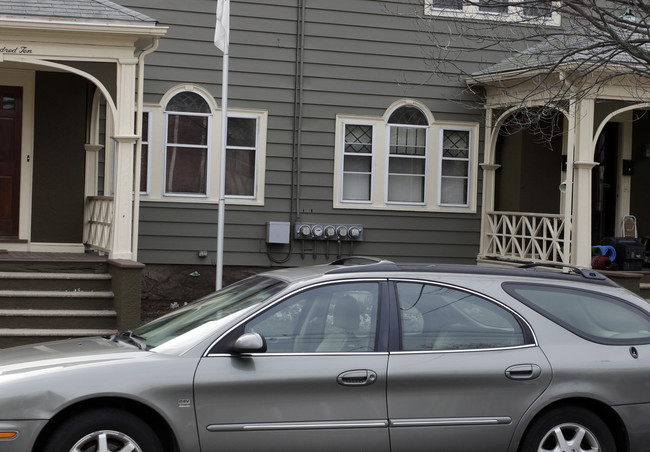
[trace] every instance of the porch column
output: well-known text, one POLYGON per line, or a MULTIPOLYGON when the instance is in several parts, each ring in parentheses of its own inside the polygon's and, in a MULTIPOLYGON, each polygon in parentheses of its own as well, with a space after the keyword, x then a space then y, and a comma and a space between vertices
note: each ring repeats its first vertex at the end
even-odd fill
POLYGON ((134 118, 136 69, 137 59, 120 60, 117 69, 117 85, 115 129, 115 134, 113 138, 116 142, 114 175, 115 179, 114 200, 114 216, 112 228, 112 244, 109 258, 114 259, 132 259, 133 177, 133 163, 134 147, 136 140, 134 118))
POLYGON ((494 136, 493 117, 493 109, 489 106, 486 111, 484 150, 484 162, 480 166, 483 171, 483 184, 481 218, 481 224, 480 245, 478 259, 484 258, 488 251, 488 241, 486 235, 490 228, 488 222, 488 213, 493 212, 494 208, 496 171, 501 165, 495 164, 495 154, 494 150, 496 145, 494 136))
POLYGON ((591 206, 592 194, 592 169, 596 164, 593 159, 594 108, 595 104, 594 99, 583 99, 577 104, 575 122, 575 150, 573 166, 574 171, 573 186, 573 198, 571 264, 591 267, 591 218, 592 210, 591 206))

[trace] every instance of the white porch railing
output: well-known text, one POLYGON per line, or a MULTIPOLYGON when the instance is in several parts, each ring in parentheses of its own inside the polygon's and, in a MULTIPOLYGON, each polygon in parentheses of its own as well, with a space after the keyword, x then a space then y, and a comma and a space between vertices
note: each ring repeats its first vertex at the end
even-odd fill
POLYGON ((114 201, 113 197, 99 196, 86 197, 85 214, 84 239, 85 246, 104 252, 110 252, 111 245, 112 227, 114 216, 114 201))
POLYGON ((506 260, 554 262, 563 263, 568 262, 569 254, 568 244, 564 240, 565 219, 563 215, 510 212, 488 212, 487 217, 483 255, 486 257, 506 260))

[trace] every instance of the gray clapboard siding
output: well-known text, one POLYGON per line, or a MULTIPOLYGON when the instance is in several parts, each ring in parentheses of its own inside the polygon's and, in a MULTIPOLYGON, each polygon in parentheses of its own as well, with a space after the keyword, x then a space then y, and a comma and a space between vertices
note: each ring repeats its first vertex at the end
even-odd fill
MULTIPOLYGON (((321 1, 307 0, 305 29, 303 119, 300 184, 301 193, 299 218, 307 222, 360 223, 365 227, 363 242, 341 245, 342 250, 403 260, 474 262, 478 249, 480 221, 477 213, 460 214, 348 209, 334 209, 332 203, 336 114, 348 114, 381 116, 393 102, 402 98, 414 98, 426 104, 438 120, 480 121, 480 114, 448 99, 462 98, 462 83, 451 73, 432 73, 424 59, 428 44, 426 35, 419 32, 415 13, 422 15, 424 5, 410 1, 344 0, 321 1)), ((263 206, 226 206, 225 261, 227 265, 271 266, 267 250, 280 257, 289 251, 289 246, 265 244, 266 221, 290 221, 293 154, 296 36, 298 12, 295 0, 277 0, 272 3, 249 0, 231 2, 231 34, 229 103, 231 107, 265 109, 268 113, 265 201, 263 206)), ((146 102, 157 102, 168 89, 181 83, 194 83, 208 89, 220 104, 221 54, 212 44, 215 0, 126 0, 123 5, 149 15, 170 28, 158 51, 147 57, 145 95, 146 102)), ((139 259, 146 263, 214 264, 213 248, 216 244, 217 204, 143 201, 141 205, 139 259), (207 259, 199 259, 197 253, 202 248, 211 252, 207 259)), ((338 252, 338 245, 293 241, 291 258, 284 265, 300 265, 331 260, 338 252), (312 258, 314 246, 318 257, 312 258)), ((479 67, 483 62, 472 52, 462 52, 463 41, 457 41, 450 49, 453 55, 458 50, 456 64, 479 67)), ((496 53, 485 52, 486 61, 499 58, 496 53)))

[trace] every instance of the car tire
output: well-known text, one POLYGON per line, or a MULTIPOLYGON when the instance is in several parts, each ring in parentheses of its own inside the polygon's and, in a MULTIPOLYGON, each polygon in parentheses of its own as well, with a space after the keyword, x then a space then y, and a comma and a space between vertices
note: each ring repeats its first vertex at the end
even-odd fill
POLYGON ((598 416, 589 410, 579 407, 565 407, 551 410, 543 415, 533 423, 525 436, 519 451, 524 452, 539 452, 561 450, 566 450, 578 452, 616 452, 616 444, 612 434, 604 421, 598 416))
POLYGON ((93 452, 101 450, 115 451, 124 450, 131 450, 135 452, 160 452, 165 450, 153 429, 142 419, 128 412, 116 409, 108 408, 81 412, 71 417, 58 426, 47 442, 43 452, 65 452, 84 451, 93 452))

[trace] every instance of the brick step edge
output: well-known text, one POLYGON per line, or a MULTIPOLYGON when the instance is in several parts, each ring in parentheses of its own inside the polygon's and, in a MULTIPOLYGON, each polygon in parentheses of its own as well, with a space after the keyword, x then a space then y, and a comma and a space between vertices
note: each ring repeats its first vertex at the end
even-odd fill
POLYGON ((107 273, 60 273, 38 272, 4 272, 0 271, 0 279, 9 279, 32 280, 38 279, 45 280, 109 280, 113 277, 107 273))
POLYGON ((112 329, 25 329, 14 329, 0 328, 0 337, 70 337, 106 336, 109 336, 116 333, 116 330, 112 329))
POLYGON ((27 291, 17 290, 0 290, 0 298, 113 298, 115 294, 111 291, 45 291, 31 290, 27 291))
POLYGON ((77 310, 55 309, 51 310, 45 309, 0 309, 0 317, 76 317, 116 317, 117 315, 116 311, 110 310, 77 310))

